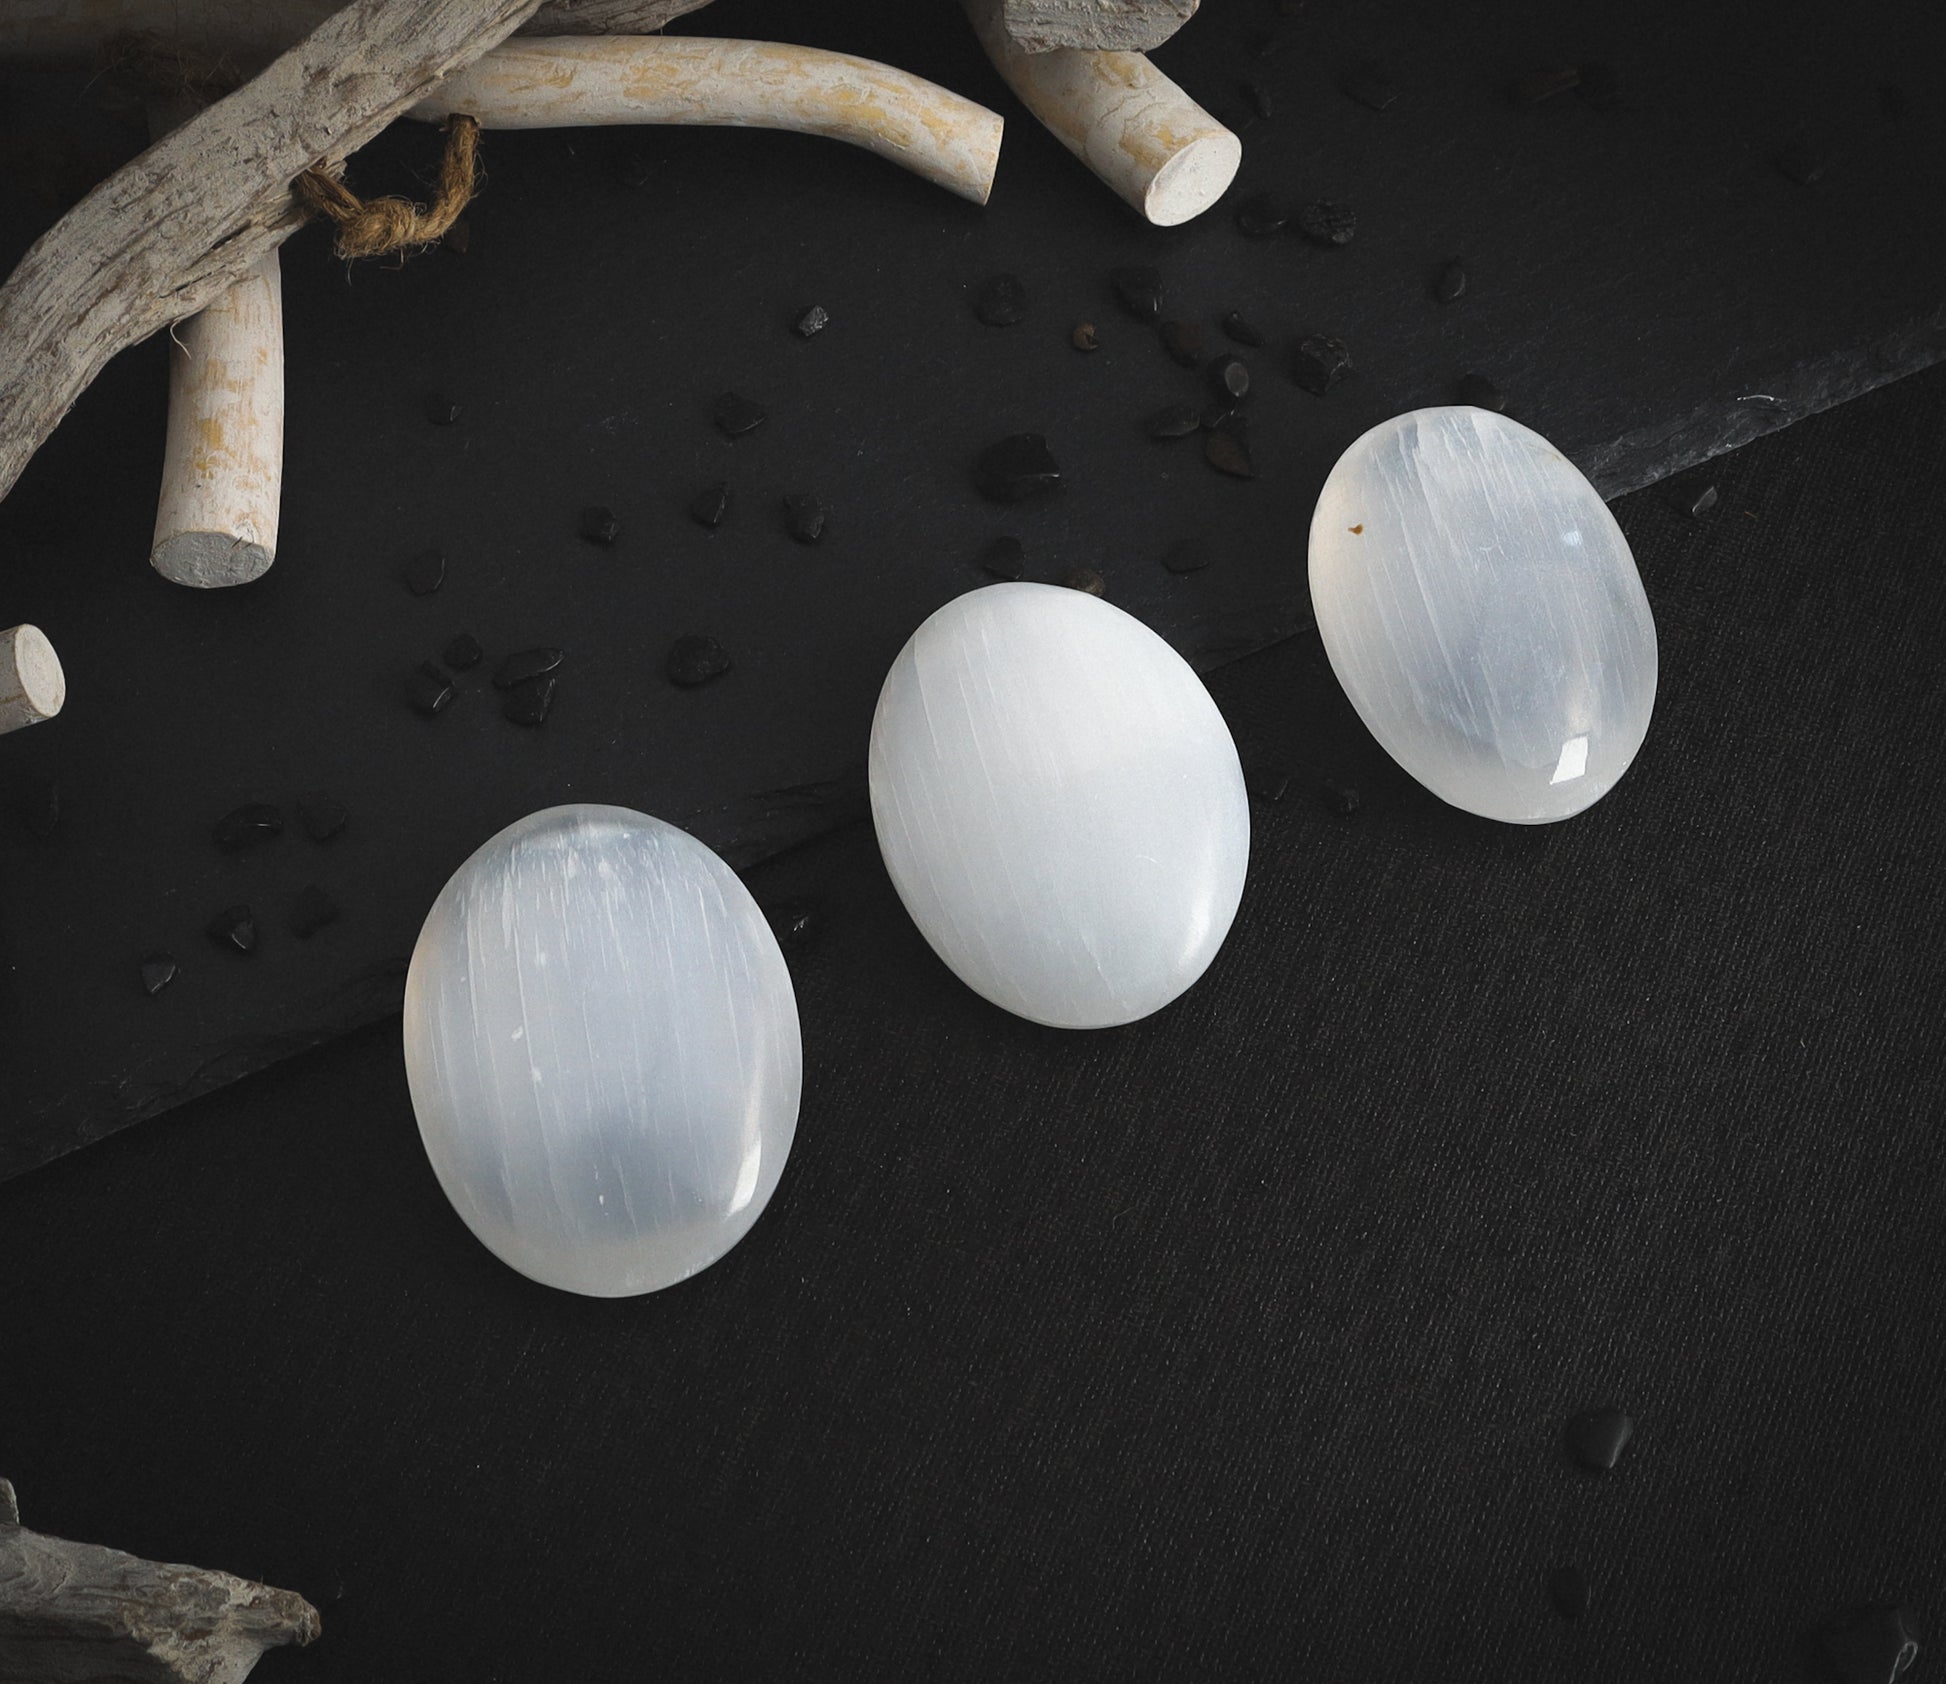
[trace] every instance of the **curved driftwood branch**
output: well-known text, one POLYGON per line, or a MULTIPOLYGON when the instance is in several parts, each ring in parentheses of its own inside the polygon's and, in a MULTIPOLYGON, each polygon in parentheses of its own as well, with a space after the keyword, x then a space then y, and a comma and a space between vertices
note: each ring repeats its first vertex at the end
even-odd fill
POLYGON ((780 43, 684 37, 626 37, 524 38, 503 45, 445 83, 410 115, 434 121, 464 111, 489 129, 615 124, 672 124, 764 127, 821 135, 863 147, 977 203, 987 202, 1004 125, 1000 116, 948 90, 895 68, 851 55, 780 43))
POLYGON ((288 182, 319 159, 342 160, 453 72, 493 46, 536 9, 540 0, 354 0, 242 89, 206 109, 103 182, 35 244, 0 290, 0 497, 105 362, 117 352, 211 303, 285 238, 298 220, 288 182))
POLYGON ((47 636, 35 626, 24 624, 0 631, 0 735, 51 718, 61 710, 66 698, 66 678, 57 654, 47 636))

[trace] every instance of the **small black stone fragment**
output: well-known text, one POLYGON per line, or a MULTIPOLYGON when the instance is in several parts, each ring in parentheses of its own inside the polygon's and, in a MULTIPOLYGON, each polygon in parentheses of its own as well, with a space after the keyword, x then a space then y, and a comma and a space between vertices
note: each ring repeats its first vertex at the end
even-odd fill
POLYGON ((1245 772, 1246 787, 1251 797, 1270 803, 1279 802, 1287 792, 1293 776, 1290 766, 1278 761, 1254 762, 1245 772))
POLYGON ((1090 352, 1099 349, 1100 344, 1096 327, 1092 322, 1080 322, 1075 325, 1070 334, 1070 342, 1077 351, 1090 352))
POLYGON ((219 946, 240 955, 252 953, 258 945, 258 930, 251 910, 246 903, 223 909, 206 926, 206 934, 219 946))
POLYGON ((442 586, 446 570, 446 562, 443 552, 434 546, 416 553, 404 566, 401 576, 409 591, 416 596, 425 596, 437 592, 442 586))
POLYGON ((1250 348, 1260 348, 1265 342, 1262 333, 1236 310, 1230 310, 1222 317, 1221 325, 1226 335, 1234 342, 1250 348))
POLYGON ((1332 778, 1325 778, 1317 785, 1316 794, 1321 805, 1328 811, 1340 817, 1349 817, 1360 807, 1360 795, 1355 787, 1332 778))
POLYGON ((1025 568, 1024 545, 1018 537, 1003 535, 995 538, 986 546, 979 559, 979 566, 987 573, 998 579, 1016 581, 1023 577, 1025 568))
POLYGON ((1024 319, 1027 312, 1027 302, 1025 290, 1019 278, 1009 273, 1001 273, 987 277, 978 286, 974 302, 975 313, 982 322, 991 326, 1016 325, 1024 319))
POLYGON ((1719 502, 1719 492, 1717 487, 1711 484, 1698 491, 1692 488, 1681 495, 1679 505, 1690 517, 1699 518, 1709 513, 1719 502))
POLYGON ((1240 85, 1243 96, 1256 116, 1262 120, 1269 120, 1274 114, 1274 103, 1269 92, 1261 83, 1247 80, 1240 85))
POLYGON ((1579 66, 1579 77, 1575 90, 1577 97, 1595 111, 1608 111, 1617 109, 1622 102, 1620 78, 1614 67, 1605 63, 1591 63, 1579 66))
POLYGON ((449 639, 441 653, 445 666, 457 671, 467 671, 478 665, 483 658, 484 650, 476 638, 468 633, 460 633, 449 639))
POLYGON ((822 932, 824 920, 822 909, 812 902, 792 902, 764 908, 765 913, 780 947, 786 952, 801 952, 812 946, 822 932))
POLYGON ((1342 247, 1351 241, 1356 231, 1356 216, 1352 207, 1345 203, 1319 201, 1306 206, 1297 214, 1298 231, 1308 240, 1325 247, 1342 247))
POLYGON ((1287 206, 1272 193, 1262 192, 1242 201, 1236 209, 1235 218, 1238 228, 1246 235, 1259 238, 1272 236, 1280 232, 1287 226, 1290 214, 1287 206))
POLYGON ((450 425, 457 421, 461 413, 461 406, 441 393, 433 392, 426 394, 424 408, 427 420, 433 425, 450 425))
POLYGON ((1200 417, 1200 429, 1206 432, 1216 431, 1242 416, 1242 410, 1237 401, 1224 397, 1204 407, 1200 417))
POLYGON ((239 851, 259 845, 280 836, 284 828, 282 814, 276 806, 265 803, 250 803, 235 808, 219 819, 213 829, 213 839, 219 847, 232 851, 239 851))
POLYGON ((1468 275, 1461 261, 1454 257, 1443 266, 1435 280, 1433 290, 1435 298, 1442 303, 1454 302, 1465 293, 1468 282, 1468 275))
POLYGON ((146 993, 152 997, 156 996, 174 980, 178 973, 178 966, 173 957, 165 952, 157 952, 143 959, 140 963, 139 969, 142 985, 146 993))
POLYGON ((732 662, 728 653, 715 638, 701 635, 685 635, 676 639, 666 660, 665 671, 672 683, 685 688, 697 687, 731 670, 732 662))
POLYGON ((713 531, 720 525, 726 514, 729 500, 729 487, 726 481, 718 481, 703 489, 688 504, 687 512, 692 520, 713 531))
POLYGON ((508 654, 496 667, 492 681, 495 689, 508 690, 519 684, 553 671, 561 665, 564 655, 560 648, 541 646, 508 654))
POLYGON ((1186 538, 1175 541, 1164 554, 1162 560, 1163 568, 1173 574, 1182 575, 1200 571, 1210 564, 1211 557, 1207 548, 1196 539, 1186 538))
POLYGON ((307 939, 321 929, 338 920, 341 911, 334 899, 319 885, 313 883, 300 890, 292 900, 287 925, 290 933, 300 939, 307 939))
POLYGON ((1367 65, 1354 70, 1341 82, 1341 92, 1374 111, 1383 111, 1396 101, 1399 90, 1381 74, 1375 66, 1367 65))
POLYGON ((517 683, 508 689, 502 707, 503 718, 525 727, 539 727, 547 717, 556 695, 558 679, 550 672, 517 683))
POLYGON ((822 306, 814 305, 806 309, 798 316, 793 325, 793 331, 801 337, 807 339, 814 336, 821 331, 829 324, 830 318, 828 313, 822 306))
POLYGON ((1257 476, 1250 454, 1247 430, 1240 416, 1204 434, 1204 458, 1212 468, 1229 476, 1252 480, 1257 476))
POLYGON ((1351 373, 1353 366, 1344 343, 1335 337, 1309 336, 1300 342, 1293 360, 1293 378, 1300 387, 1316 395, 1325 395, 1351 373))
POLYGON ((1158 335, 1169 356, 1182 367, 1195 368, 1201 363, 1204 353, 1204 335, 1199 325, 1177 321, 1166 321, 1159 324, 1158 335))
POLYGON ((343 804, 327 794, 315 792, 300 797, 294 806, 298 822, 312 842, 321 843, 331 839, 342 831, 348 821, 348 812, 343 804))
POLYGON ((1519 78, 1507 88, 1508 101, 1518 107, 1532 107, 1577 87, 1581 72, 1574 66, 1552 66, 1537 69, 1519 78))
POLYGON ((800 493, 787 495, 784 500, 786 524, 791 537, 800 544, 813 545, 820 542, 825 533, 828 518, 826 508, 814 494, 800 493))
POLYGON ((456 697, 456 689, 448 675, 430 661, 419 665, 407 683, 407 701, 414 709, 429 717, 436 717, 446 709, 456 697))
POLYGON ((1546 1576, 1546 1589, 1550 1603, 1563 1618, 1577 1620, 1586 1615, 1590 1604, 1590 1592, 1586 1575, 1578 1565, 1562 1564, 1549 1569, 1546 1576))
POLYGON ((985 448, 976 463, 976 483, 982 494, 991 500, 1006 503, 1018 502, 1052 491, 1061 485, 1061 472, 1042 434, 1012 435, 985 448))
POLYGON ((1139 322, 1152 323, 1159 321, 1163 294, 1162 276, 1157 268, 1146 266, 1122 266, 1111 271, 1110 283, 1123 307, 1139 322))
POLYGON ((50 839, 59 826, 62 812, 61 790, 57 779, 43 776, 29 780, 20 797, 18 809, 21 820, 31 835, 40 840, 50 839))
POLYGON ((1634 1425, 1630 1416, 1618 1409, 1607 1407, 1576 1414, 1567 1424, 1564 1441, 1568 1454, 1579 1465, 1593 1472, 1612 1472, 1631 1437, 1634 1425))
POLYGON ((1893 1684, 1910 1670, 1920 1651, 1917 1639, 1900 1606, 1875 1603, 1856 1610, 1818 1635, 1826 1656, 1845 1684, 1893 1684))
POLYGON ((1218 398, 1239 400, 1247 396, 1250 389, 1250 376, 1248 365, 1233 353, 1216 357, 1208 366, 1207 373, 1210 383, 1218 398))
POLYGON ((1173 404, 1153 413, 1145 423, 1145 432, 1150 439, 1159 441, 1186 437, 1196 432, 1200 424, 1198 413, 1191 404, 1173 404))
POLYGON ((726 437, 734 439, 749 433, 762 425, 767 419, 767 413, 761 406, 733 392, 723 394, 717 399, 712 411, 712 418, 716 426, 726 437))
POLYGON ((1106 579, 1099 571, 1083 566, 1078 566, 1065 572, 1059 582, 1062 586, 1098 597, 1106 596, 1106 579))
POLYGON ((581 512, 579 519, 579 532, 581 537, 587 541, 603 545, 614 545, 619 535, 620 523, 611 510, 604 506, 586 506, 581 512))
POLYGON ((1828 161, 1822 148, 1810 133, 1802 131, 1792 137, 1779 149, 1774 159, 1775 167, 1790 180, 1801 185, 1809 185, 1821 177, 1828 161))
POLYGON ((1503 414, 1506 407, 1506 399, 1497 386, 1490 378, 1478 373, 1467 373, 1457 382, 1456 391, 1458 403, 1503 414))

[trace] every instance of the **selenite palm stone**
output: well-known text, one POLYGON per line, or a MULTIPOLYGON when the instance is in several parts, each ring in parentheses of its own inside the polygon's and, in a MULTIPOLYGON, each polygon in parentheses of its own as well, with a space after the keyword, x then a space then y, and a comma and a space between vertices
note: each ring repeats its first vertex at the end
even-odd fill
POLYGON ((1442 407, 1403 414, 1365 433, 1343 454, 1325 483, 1309 535, 1309 577, 1317 623, 1331 664, 1355 709, 1384 749, 1442 800, 1473 813, 1513 823, 1546 823, 1581 812, 1608 791, 1630 765, 1646 734, 1657 686, 1657 635, 1633 556, 1614 518, 1588 480, 1539 434, 1503 416, 1472 407, 1442 407))
POLYGON ((803 1065, 796 1005, 787 966, 764 916, 730 867, 687 832, 622 807, 574 804, 540 811, 498 833, 461 866, 435 900, 413 953, 405 991, 404 1046, 409 1085, 424 1144, 443 1190, 474 1235, 506 1264, 547 1285, 603 1298, 652 1292, 688 1277, 722 1256, 751 1228, 775 1190, 794 1136, 803 1065))
POLYGON ((936 953, 968 986, 1009 1012, 1063 1029, 1103 1027, 1141 1019, 1176 998, 1204 972, 1223 941, 1238 906, 1249 852, 1249 810, 1237 753, 1226 725, 1198 676, 1164 641, 1127 613, 1084 591, 1031 583, 997 583, 952 600, 923 623, 893 663, 877 704, 868 759, 871 802, 880 849, 904 905, 936 953))

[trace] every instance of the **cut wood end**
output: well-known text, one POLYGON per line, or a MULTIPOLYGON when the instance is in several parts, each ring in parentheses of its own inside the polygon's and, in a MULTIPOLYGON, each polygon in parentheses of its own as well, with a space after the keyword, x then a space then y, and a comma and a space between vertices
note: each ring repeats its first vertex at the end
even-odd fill
POLYGON ((24 624, 0 632, 0 733, 53 718, 65 703, 66 685, 62 665, 48 637, 35 626, 24 624))
POLYGON ((1141 208, 1149 223, 1159 226, 1175 226, 1190 220, 1212 207, 1229 188, 1239 171, 1242 155, 1241 140, 1229 130, 1218 130, 1189 143, 1165 162, 1148 185, 1141 208))
POLYGON ((150 560, 155 571, 175 584, 196 588, 223 588, 249 583, 266 573, 274 561, 274 549, 231 533, 216 531, 178 532, 154 546, 150 560))

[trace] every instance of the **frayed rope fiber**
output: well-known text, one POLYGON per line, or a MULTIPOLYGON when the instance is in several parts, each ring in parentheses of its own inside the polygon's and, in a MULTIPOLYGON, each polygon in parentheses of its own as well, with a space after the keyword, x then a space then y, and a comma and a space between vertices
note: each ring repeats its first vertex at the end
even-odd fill
POLYGON ((422 208, 396 195, 363 200, 321 168, 308 169, 293 183, 298 198, 310 210, 336 225, 336 253, 344 259, 370 258, 431 244, 446 235, 478 189, 478 121, 470 116, 455 113, 448 121, 436 195, 430 207, 422 208))

